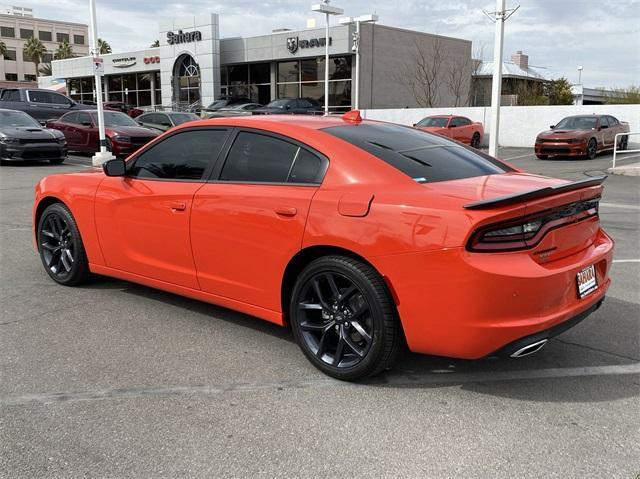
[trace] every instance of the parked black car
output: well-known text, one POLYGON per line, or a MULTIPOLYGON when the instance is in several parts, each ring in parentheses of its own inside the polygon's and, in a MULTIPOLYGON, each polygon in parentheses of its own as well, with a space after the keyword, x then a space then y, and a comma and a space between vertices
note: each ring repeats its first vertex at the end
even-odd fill
POLYGON ((201 118, 193 113, 169 111, 165 112, 153 112, 142 114, 134 119, 142 126, 162 131, 166 131, 173 127, 187 122, 199 120, 201 118))
POLYGON ((273 101, 261 108, 256 109, 251 112, 255 115, 258 114, 321 114, 323 110, 322 106, 315 100, 311 98, 282 98, 273 101))
POLYGON ((47 160, 53 164, 60 164, 67 158, 67 144, 64 134, 60 131, 44 128, 29 115, 21 111, 0 109, 0 161, 47 160))
POLYGON ((49 90, 33 88, 13 88, 3 90, 0 96, 0 108, 23 111, 42 123, 51 119, 55 119, 72 110, 80 110, 91 109, 91 107, 77 103, 73 100, 61 94, 49 90))

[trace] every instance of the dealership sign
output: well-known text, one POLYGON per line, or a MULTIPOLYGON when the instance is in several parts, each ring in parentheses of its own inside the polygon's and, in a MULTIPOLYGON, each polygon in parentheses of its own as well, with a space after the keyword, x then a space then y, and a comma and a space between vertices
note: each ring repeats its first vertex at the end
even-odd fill
POLYGON ((121 58, 116 58, 112 59, 112 61, 113 67, 118 68, 127 68, 133 66, 137 63, 136 57, 125 57, 121 58))
MULTIPOLYGON (((288 37, 287 40, 287 48, 292 54, 296 53, 300 49, 312 48, 321 47, 325 47, 326 43, 326 37, 299 40, 299 37, 288 37)), ((329 37, 329 47, 332 43, 332 39, 333 38, 329 37)))
POLYGON ((176 33, 172 32, 167 32, 167 43, 170 45, 174 45, 184 43, 189 43, 203 40, 202 39, 202 34, 200 31, 186 32, 180 30, 176 33))
POLYGON ((150 57, 145 57, 144 60, 144 64, 159 64, 160 62, 160 57, 158 56, 154 56, 150 57))

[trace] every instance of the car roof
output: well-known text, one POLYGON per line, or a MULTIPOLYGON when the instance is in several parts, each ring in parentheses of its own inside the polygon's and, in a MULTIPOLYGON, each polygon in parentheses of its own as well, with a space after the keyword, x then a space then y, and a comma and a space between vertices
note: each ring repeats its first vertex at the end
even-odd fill
POLYGON ((366 123, 380 123, 369 120, 362 120, 362 122, 354 122, 345 120, 339 115, 322 116, 302 115, 283 115, 262 115, 216 118, 190 122, 188 127, 201 126, 217 126, 221 125, 254 128, 263 128, 268 129, 270 125, 288 125, 311 130, 317 130, 337 126, 344 126, 361 124, 366 123))

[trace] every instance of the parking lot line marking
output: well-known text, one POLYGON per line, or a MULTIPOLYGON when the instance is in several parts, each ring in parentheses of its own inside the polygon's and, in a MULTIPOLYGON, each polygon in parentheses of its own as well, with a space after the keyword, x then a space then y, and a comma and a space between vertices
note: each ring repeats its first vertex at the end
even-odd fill
MULTIPOLYGON (((0 398, 0 407, 85 401, 149 397, 188 396, 197 394, 206 395, 214 395, 239 392, 276 391, 322 387, 367 387, 366 383, 360 386, 328 378, 318 378, 276 382, 187 386, 170 386, 154 388, 127 388, 77 392, 65 392, 18 395, 0 398)), ((628 364, 603 366, 511 371, 492 371, 463 373, 449 372, 443 373, 428 371, 418 374, 398 374, 372 380, 370 384, 382 386, 457 385, 475 383, 538 379, 550 379, 591 376, 640 374, 640 362, 628 364)))
POLYGON ((506 158, 498 158, 504 161, 508 161, 512 160, 517 159, 528 157, 533 157, 534 155, 533 153, 529 153, 529 154, 506 158))
POLYGON ((613 260, 613 263, 640 263, 640 259, 620 259, 618 260, 613 260))
POLYGON ((628 204, 616 203, 600 202, 599 205, 608 208, 628 209, 635 210, 640 210, 640 206, 636 205, 628 204))

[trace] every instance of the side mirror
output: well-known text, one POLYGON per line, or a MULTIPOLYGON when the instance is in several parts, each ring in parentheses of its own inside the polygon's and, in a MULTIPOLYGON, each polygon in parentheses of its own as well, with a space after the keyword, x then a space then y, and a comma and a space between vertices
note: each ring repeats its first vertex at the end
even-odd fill
POLYGON ((161 125, 163 126, 170 127, 173 125, 169 122, 162 122, 161 125))
POLYGON ((287 104, 285 107, 286 110, 290 110, 291 108, 291 106, 287 104))
POLYGON ((454 124, 453 124, 451 124, 447 127, 450 128, 454 128, 458 126, 454 124))
POLYGON ((607 129, 608 127, 608 125, 603 125, 599 128, 603 129, 607 129))
POLYGON ((82 124, 80 125, 84 126, 88 126, 88 127, 92 126, 92 123, 88 121, 84 121, 80 123, 82 124))
POLYGON ((125 165, 125 161, 122 159, 116 158, 103 163, 103 170, 106 176, 113 177, 120 177, 125 176, 126 170, 125 165))
POLYGON ((551 130, 555 129, 555 125, 550 125, 550 129, 553 129, 551 130))
POLYGON ((412 127, 416 127, 417 125, 417 123, 413 123, 412 126, 412 127))

